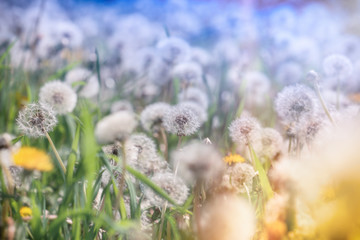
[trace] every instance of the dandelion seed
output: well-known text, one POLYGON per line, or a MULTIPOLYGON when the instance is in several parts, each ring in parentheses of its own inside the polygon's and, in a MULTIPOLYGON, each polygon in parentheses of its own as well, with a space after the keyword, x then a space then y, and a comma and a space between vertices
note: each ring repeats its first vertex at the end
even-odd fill
POLYGON ((13 154, 13 160, 15 165, 21 167, 22 167, 28 170, 49 171, 50 171, 54 168, 52 163, 48 154, 43 151, 40 150, 32 147, 21 147, 17 152, 13 154))
POLYGON ((45 136, 47 132, 51 132, 56 125, 57 121, 54 111, 47 105, 39 103, 33 103, 27 105, 24 109, 20 111, 17 120, 17 124, 20 131, 24 134, 31 137, 35 137, 45 136))
MULTIPOLYGON (((154 183, 166 192, 177 204, 181 205, 184 203, 188 196, 189 191, 187 187, 183 181, 179 177, 175 177, 173 173, 167 172, 159 173, 154 175, 151 179, 154 183)), ((143 190, 146 197, 154 206, 161 207, 165 204, 166 200, 159 196, 151 189, 151 188, 147 187, 143 190)))
POLYGON ((351 61, 346 57, 342 55, 338 54, 334 54, 325 58, 323 64, 323 68, 325 73, 329 76, 335 77, 339 78, 344 79, 348 77, 352 74, 353 68, 351 61))
POLYGON ((232 165, 227 168, 223 176, 221 184, 221 188, 237 193, 245 193, 247 192, 246 187, 249 189, 253 189, 252 188, 253 179, 256 175, 254 168, 249 164, 247 163, 243 163, 239 162, 232 165))
POLYGON ((171 107, 169 104, 161 102, 157 102, 159 103, 154 103, 147 106, 142 112, 140 117, 141 123, 144 129, 149 132, 159 132, 162 127, 163 127, 163 123, 165 114, 169 111, 171 107))
POLYGON ((39 98, 40 103, 46 104, 52 107, 56 113, 61 114, 65 114, 73 111, 76 105, 77 100, 77 96, 75 92, 71 87, 64 83, 60 81, 56 80, 57 81, 48 82, 40 89, 39 98))
POLYGON ((211 183, 211 181, 215 181, 221 174, 224 168, 224 163, 220 155, 215 149, 213 145, 209 145, 202 142, 199 142, 194 140, 185 146, 180 149, 175 151, 172 155, 173 162, 173 166, 178 166, 178 170, 179 174, 187 183, 192 184, 198 180, 205 181, 205 183, 211 183))
POLYGON ((259 139, 261 127, 260 124, 257 119, 252 117, 245 116, 237 119, 232 122, 229 127, 229 134, 233 141, 241 145, 246 145, 253 144, 255 141, 259 139))
POLYGON ((202 81, 202 70, 200 66, 197 63, 193 62, 183 62, 174 66, 172 73, 173 78, 178 79, 184 85, 182 86, 199 85, 202 81))
POLYGON ((251 205, 246 201, 236 196, 228 195, 224 196, 220 196, 212 200, 205 205, 201 212, 201 231, 200 240, 219 240, 217 239, 228 240, 240 239, 243 240, 251 240, 256 230, 256 220, 255 213, 251 205))
POLYGON ((295 122, 300 122, 301 120, 305 120, 310 117, 318 113, 318 105, 315 95, 311 89, 302 85, 295 85, 284 88, 276 97, 275 104, 275 109, 280 117, 285 123, 289 125, 295 122))
POLYGON ((201 106, 202 108, 206 110, 208 107, 208 99, 207 95, 203 91, 198 88, 192 87, 190 87, 185 90, 179 93, 178 98, 179 98, 179 102, 189 101, 194 102, 201 106))
POLYGON ((172 65, 185 61, 189 58, 190 54, 190 48, 188 44, 183 40, 179 38, 172 37, 161 40, 157 45, 157 47, 161 56, 164 61, 170 65, 172 65))
POLYGON ((242 156, 238 154, 233 154, 231 153, 229 154, 223 158, 223 161, 229 165, 232 165, 234 163, 240 163, 245 162, 245 160, 242 156))
POLYGON ((168 111, 166 113, 164 117, 164 126, 167 131, 171 133, 175 134, 179 136, 187 136, 193 134, 197 131, 200 126, 200 120, 191 109, 186 108, 178 105, 173 107, 168 111))

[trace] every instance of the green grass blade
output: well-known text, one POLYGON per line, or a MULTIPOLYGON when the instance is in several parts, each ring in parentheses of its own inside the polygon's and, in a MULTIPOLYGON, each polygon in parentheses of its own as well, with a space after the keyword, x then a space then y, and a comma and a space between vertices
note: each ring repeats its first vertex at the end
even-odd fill
POLYGON ((153 182, 147 177, 141 173, 137 171, 129 166, 126 167, 126 168, 129 173, 131 174, 143 183, 149 187, 160 196, 165 199, 170 203, 176 206, 178 206, 174 200, 162 189, 153 182))
POLYGON ((260 182, 260 184, 265 195, 265 199, 269 199, 273 197, 273 191, 270 184, 269 180, 265 171, 262 165, 255 152, 251 146, 249 146, 249 150, 250 149, 253 162, 255 170, 258 171, 259 178, 260 182))

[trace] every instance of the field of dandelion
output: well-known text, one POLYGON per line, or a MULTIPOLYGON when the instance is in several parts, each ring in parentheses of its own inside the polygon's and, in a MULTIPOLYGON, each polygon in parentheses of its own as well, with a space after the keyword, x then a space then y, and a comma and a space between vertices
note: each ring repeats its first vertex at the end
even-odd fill
POLYGON ((38 239, 209 240, 360 239, 360 107, 360 48, 359 1, 230 1, 148 0, 103 2, 99 1, 38 1, 3 0, 0 6, 0 239, 38 239))

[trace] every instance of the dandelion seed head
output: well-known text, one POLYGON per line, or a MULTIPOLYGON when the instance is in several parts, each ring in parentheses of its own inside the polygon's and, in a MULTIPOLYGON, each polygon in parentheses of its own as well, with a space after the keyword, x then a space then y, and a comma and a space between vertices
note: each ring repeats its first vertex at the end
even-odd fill
POLYGON ((207 51, 201 48, 198 48, 196 47, 191 49, 191 61, 193 61, 201 65, 201 67, 205 70, 209 68, 213 63, 212 57, 210 55, 207 51))
POLYGON ((334 54, 325 58, 323 62, 323 69, 326 75, 335 77, 343 79, 348 77, 352 74, 353 68, 353 66, 351 62, 346 56, 338 54, 334 54))
POLYGON ((247 163, 235 163, 234 165, 228 166, 223 176, 222 181, 220 187, 229 191, 236 193, 245 193, 247 192, 246 187, 250 191, 252 188, 253 179, 256 175, 254 168, 249 164, 247 163))
POLYGON ((143 110, 140 116, 140 118, 142 126, 146 131, 151 132, 159 132, 160 130, 163 126, 164 117, 167 111, 169 111, 171 107, 169 104, 162 102, 158 102, 149 105, 143 110))
POLYGON ((19 129, 22 133, 30 137, 34 137, 36 138, 41 136, 45 136, 45 132, 51 132, 56 125, 57 121, 54 111, 47 105, 42 103, 31 103, 33 104, 28 104, 25 108, 20 111, 18 117, 16 121, 19 129))
POLYGON ((202 81, 202 69, 200 65, 194 62, 182 62, 174 66, 172 73, 173 78, 179 79, 181 83, 182 83, 187 86, 190 85, 197 85, 201 83, 202 81))
POLYGON ((121 100, 114 102, 111 106, 111 113, 113 113, 121 111, 126 111, 133 112, 133 107, 131 103, 129 101, 125 100, 121 100))
POLYGON ((206 109, 205 109, 200 105, 194 102, 190 101, 183 101, 178 104, 178 106, 189 109, 194 112, 197 117, 198 115, 198 119, 200 123, 201 124, 202 124, 207 121, 208 117, 206 109))
POLYGON ((319 76, 317 72, 313 70, 312 70, 308 72, 306 76, 306 79, 310 84, 315 85, 319 83, 319 76))
POLYGON ((181 91, 178 96, 180 102, 187 101, 191 101, 196 103, 201 106, 206 110, 208 107, 209 102, 206 93, 200 89, 195 87, 190 87, 185 90, 181 91))
POLYGON ((138 123, 135 117, 134 113, 127 111, 121 111, 119 112, 113 113, 107 116, 102 119, 96 124, 95 131, 95 135, 98 142, 102 144, 112 143, 116 141, 122 141, 126 139, 132 132, 136 128, 138 123))
POLYGON ((220 196, 208 202, 201 211, 201 218, 202 240, 216 240, 220 239, 225 240, 232 240, 236 239, 251 240, 256 230, 256 220, 255 213, 251 205, 245 200, 236 196, 230 195, 226 195, 224 196, 220 196))
POLYGON ((86 84, 81 86, 78 86, 74 89, 80 89, 79 94, 81 96, 87 98, 91 98, 97 95, 99 91, 99 83, 97 77, 94 75, 88 70, 84 68, 77 68, 70 71, 66 74, 65 81, 67 84, 71 85, 78 82, 83 82, 86 84))
POLYGON ((178 106, 171 107, 166 113, 164 117, 164 126, 167 131, 171 133, 175 134, 179 136, 187 136, 193 134, 198 130, 200 126, 200 122, 199 118, 195 115, 195 112, 188 108, 177 105, 178 106))
POLYGON ((258 154, 259 157, 262 158, 264 157, 269 159, 270 160, 275 160, 276 157, 281 153, 283 145, 283 139, 279 132, 272 128, 265 128, 261 130, 261 148, 259 149, 255 149, 255 150, 258 154))
POLYGON ((193 184, 197 180, 202 180, 211 184, 211 181, 214 181, 219 178, 223 171, 225 165, 221 157, 214 147, 215 146, 207 144, 195 140, 189 143, 185 146, 173 152, 172 157, 174 167, 178 166, 178 172, 181 177, 189 184, 193 184))
POLYGON ((39 97, 39 102, 48 105, 52 107, 56 113, 60 114, 64 114, 72 112, 76 105, 77 100, 77 96, 75 92, 71 87, 64 83, 58 80, 57 80, 46 83, 40 90, 39 97))
POLYGON ((275 109, 278 114, 283 121, 288 124, 295 122, 299 122, 314 115, 318 113, 318 104, 315 95, 312 90, 305 86, 297 84, 297 85, 285 87, 276 97, 275 102, 275 109))
POLYGON ((168 169, 168 165, 166 161, 157 154, 156 146, 153 140, 148 137, 144 134, 133 134, 125 141, 125 152, 128 163, 139 171, 148 176, 161 171, 168 169))
POLYGON ((6 133, 0 134, 0 164, 6 167, 10 167, 13 163, 12 154, 20 149, 21 145, 21 143, 20 141, 16 142, 18 143, 12 144, 12 140, 15 138, 11 134, 6 133))
POLYGON ((239 118, 238 118, 231 123, 229 127, 229 133, 232 140, 238 144, 243 145, 253 144, 254 141, 259 138, 261 128, 260 124, 256 118, 248 116, 244 116, 239 118))
POLYGON ((245 103, 250 106, 260 106, 264 104, 267 97, 263 97, 268 95, 270 91, 270 81, 267 76, 260 72, 251 71, 244 74, 243 79, 245 83, 245 93, 247 96, 245 103))
POLYGON ((162 58, 167 64, 172 65, 185 61, 189 58, 190 54, 190 48, 187 42, 179 38, 174 37, 170 37, 162 40, 158 42, 157 47, 158 50, 162 58))
MULTIPOLYGON (((171 172, 161 172, 163 173, 158 173, 154 175, 151 179, 154 183, 166 192, 176 203, 180 205, 184 203, 188 196, 189 192, 188 188, 182 180, 181 178, 177 177, 171 172)), ((151 204, 158 207, 162 207, 167 201, 162 198, 155 193, 151 188, 145 186, 144 193, 146 198, 150 200, 151 204)))

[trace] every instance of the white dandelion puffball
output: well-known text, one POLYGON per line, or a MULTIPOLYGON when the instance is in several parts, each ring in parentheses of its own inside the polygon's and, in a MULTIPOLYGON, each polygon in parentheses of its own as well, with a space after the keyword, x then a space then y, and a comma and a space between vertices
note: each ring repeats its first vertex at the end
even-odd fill
POLYGON ((256 175, 254 168, 249 164, 247 163, 237 163, 232 165, 227 168, 225 173, 222 178, 221 187, 236 193, 246 193, 247 191, 251 191, 252 187, 253 179, 256 175))
POLYGON ((153 140, 144 134, 133 134, 125 141, 125 154, 128 164, 133 167, 142 173, 148 176, 153 174, 168 169, 168 165, 166 161, 159 156, 158 157, 156 146, 153 140))
POLYGON ((275 101, 275 109, 281 119, 287 124, 291 124, 291 123, 300 121, 302 119, 306 119, 310 117, 315 115, 318 111, 318 103, 315 95, 313 91, 309 88, 303 85, 297 84, 297 85, 285 87, 281 92, 277 94, 275 101))
POLYGON ((30 137, 34 137, 36 138, 41 136, 45 136, 45 133, 53 130, 57 123, 57 120, 54 112, 51 107, 45 104, 39 103, 31 103, 33 104, 28 104, 25 108, 20 111, 17 120, 17 124, 20 131, 24 134, 30 137))
POLYGON ((6 133, 2 133, 4 134, 0 134, 0 162, 2 166, 9 167, 13 164, 12 154, 16 152, 21 147, 21 143, 20 141, 13 145, 12 142, 12 141, 15 137, 10 134, 6 133))
POLYGON ((199 121, 201 125, 206 122, 208 117, 206 109, 205 109, 200 105, 194 102, 190 101, 182 101, 184 102, 180 102, 178 105, 182 107, 187 108, 193 111, 198 117, 199 121))
POLYGON ((178 96, 179 100, 179 102, 189 101, 197 103, 199 105, 206 110, 208 108, 209 102, 206 93, 199 88, 191 87, 188 88, 180 92, 178 96))
POLYGON ((39 101, 42 103, 47 104, 53 108, 56 113, 60 114, 64 114, 72 112, 76 105, 77 100, 77 96, 75 92, 71 87, 64 83, 58 80, 57 80, 46 83, 40 90, 39 97, 39 101))
MULTIPOLYGON (((165 172, 161 173, 156 173, 151 179, 154 183, 166 192, 176 203, 180 205, 184 203, 187 198, 189 193, 189 189, 181 179, 182 178, 176 177, 172 172, 165 172)), ((150 201, 154 206, 161 207, 165 204, 166 200, 159 196, 149 187, 145 187, 144 192, 146 198, 150 200, 150 201)))
POLYGON ((180 82, 188 86, 189 85, 197 85, 201 84, 202 80, 202 69, 200 65, 198 63, 194 62, 182 62, 176 65, 175 65, 172 71, 172 77, 176 79, 179 79, 180 82))
POLYGON ((162 40, 157 44, 157 48, 163 60, 170 65, 173 65, 189 59, 190 55, 190 48, 187 42, 179 38, 174 37, 170 37, 162 40))
POLYGON ((352 74, 353 68, 353 66, 350 60, 346 57, 342 55, 338 54, 334 54, 325 58, 323 62, 323 68, 326 75, 333 77, 337 77, 343 79, 348 77, 352 74))
POLYGON ((162 127, 163 127, 163 123, 164 117, 167 111, 168 111, 172 108, 169 104, 162 102, 159 102, 148 105, 145 108, 141 113, 140 118, 142 126, 146 131, 151 132, 159 132, 162 127))
POLYGON ((115 141, 122 141, 126 139, 132 132, 136 128, 138 123, 134 113, 127 111, 121 111, 109 115, 100 120, 97 124, 95 128, 95 134, 97 141, 101 144, 113 143, 115 141))
POLYGON ((261 126, 257 119, 253 117, 248 116, 244 116, 239 118, 238 118, 231 123, 229 127, 229 132, 231 139, 235 142, 239 144, 244 145, 252 144, 259 139, 260 139, 261 133, 261 126))
POLYGON ((173 152, 172 156, 173 166, 178 168, 179 175, 189 184, 193 184, 197 180, 202 180, 211 183, 210 181, 217 179, 220 176, 224 169, 225 165, 220 155, 216 150, 213 145, 208 144, 194 140, 185 146, 173 152))
POLYGON ((164 124, 166 131, 175 134, 179 136, 188 136, 195 133, 199 128, 200 126, 200 120, 199 118, 194 111, 186 107, 180 106, 178 105, 173 107, 168 111, 167 112, 164 117, 164 124))
POLYGON ((65 81, 67 83, 70 85, 80 82, 84 82, 84 85, 78 86, 77 85, 76 89, 79 89, 79 95, 86 98, 91 98, 97 95, 99 91, 99 83, 97 77, 98 76, 93 75, 90 71, 84 68, 77 68, 70 71, 66 74, 65 81))

